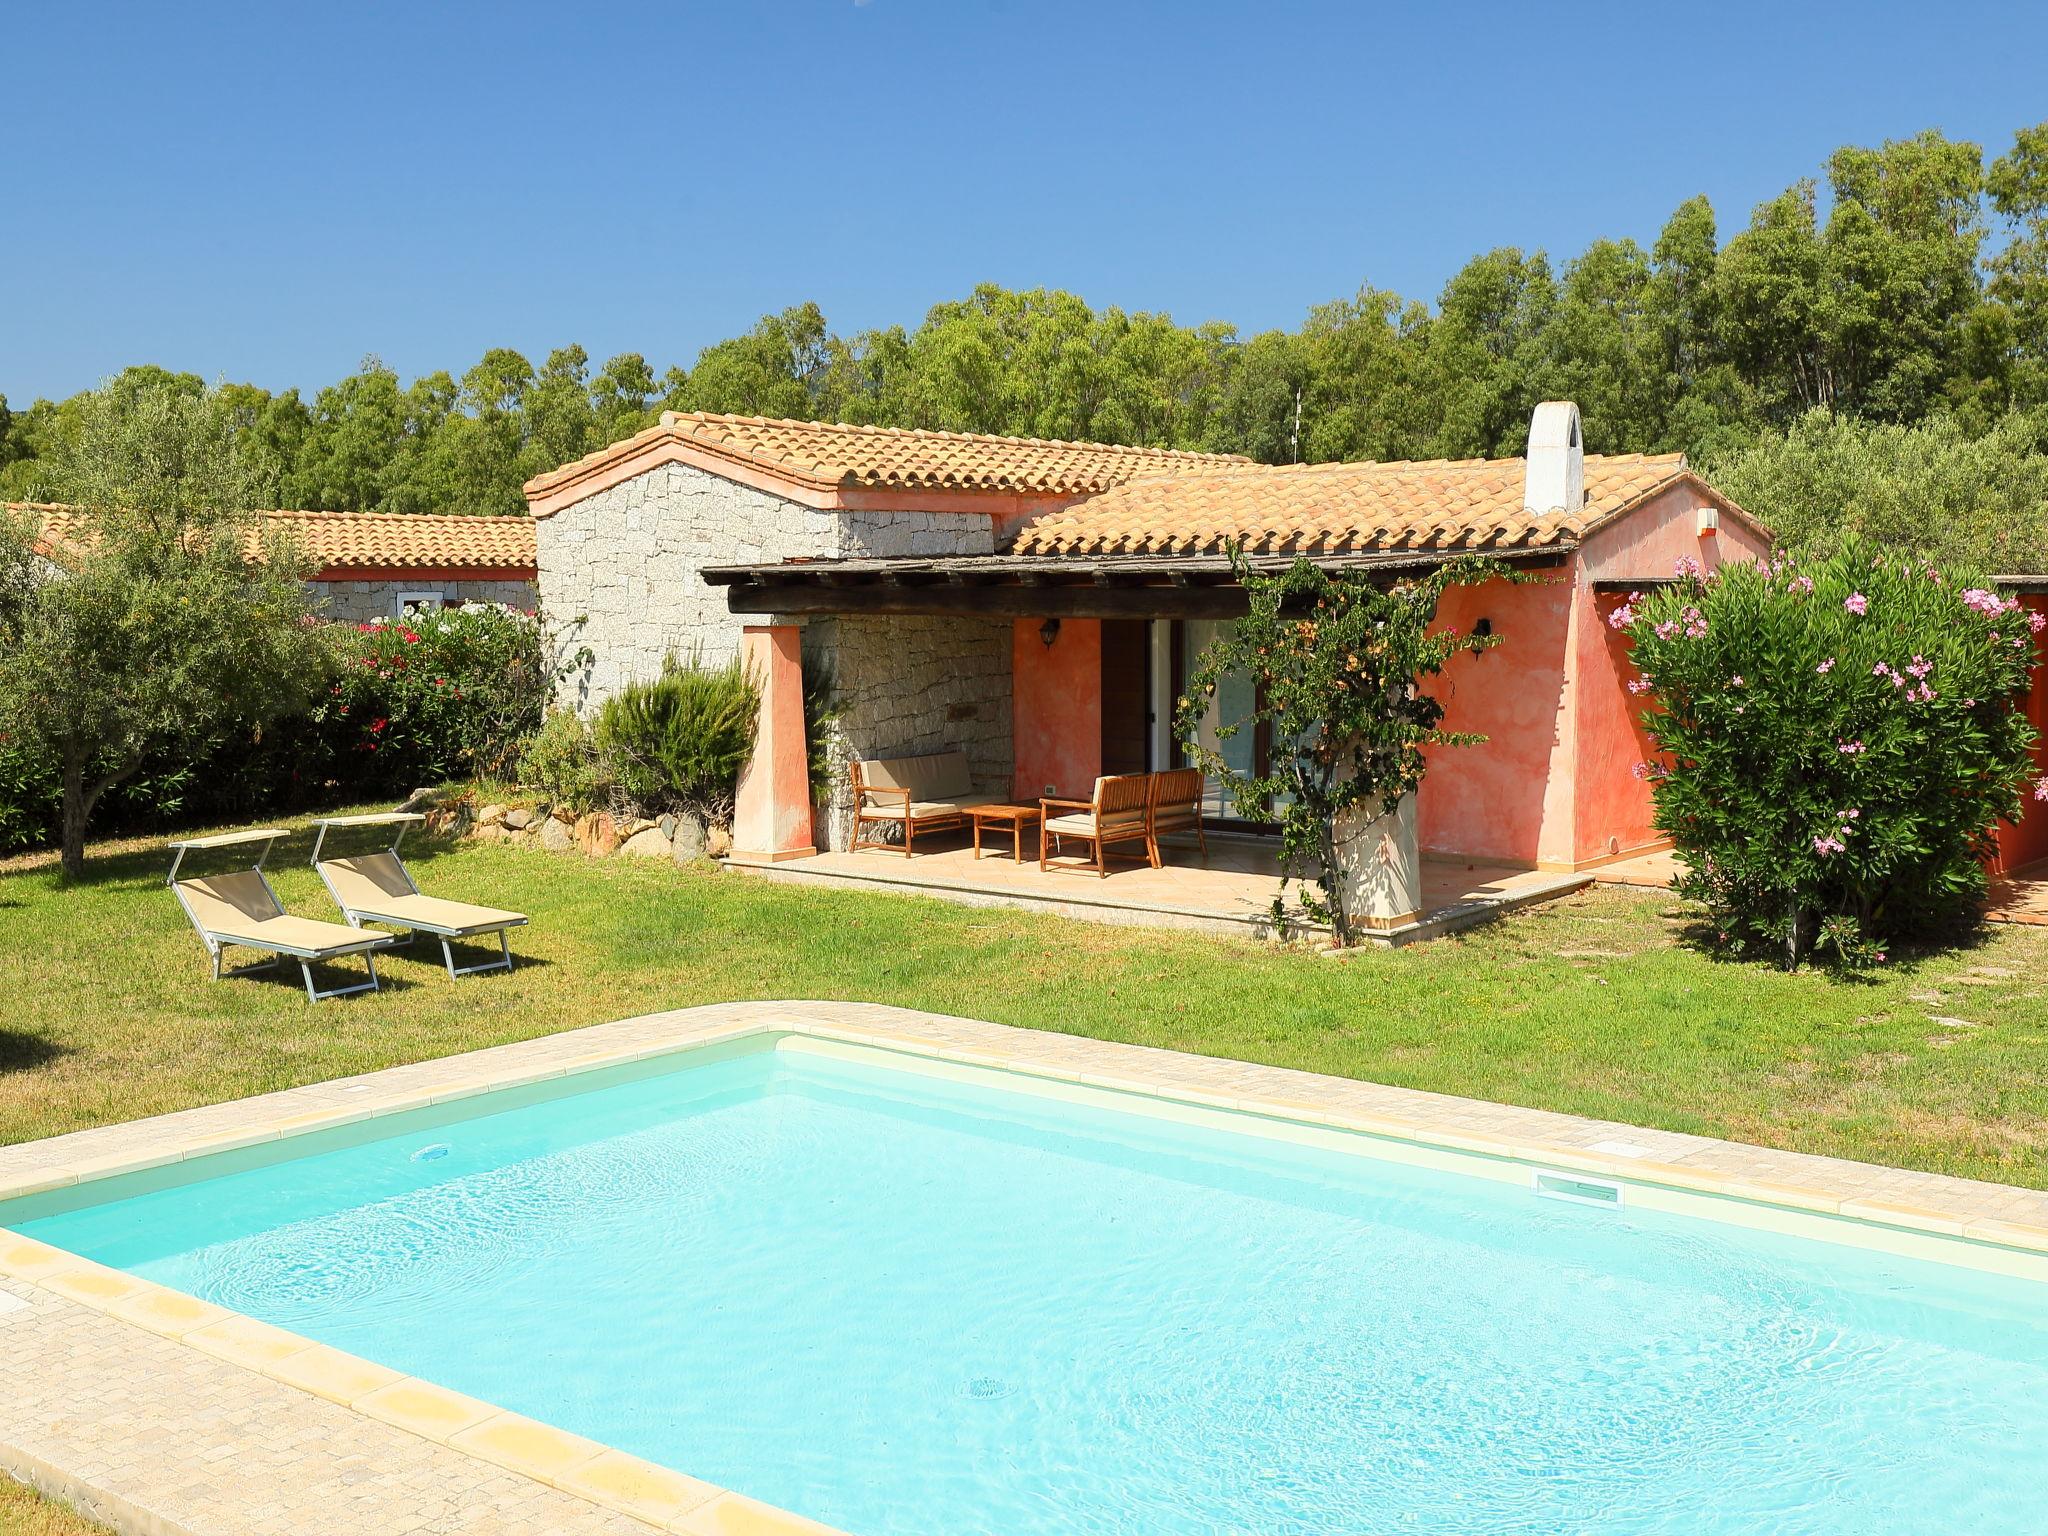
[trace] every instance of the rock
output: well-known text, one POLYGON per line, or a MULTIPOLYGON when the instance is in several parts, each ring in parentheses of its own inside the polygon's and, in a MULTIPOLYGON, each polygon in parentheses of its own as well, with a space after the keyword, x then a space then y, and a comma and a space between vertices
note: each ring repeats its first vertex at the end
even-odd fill
POLYGON ((553 818, 565 825, 573 825, 576 820, 575 814, 568 806, 557 804, 551 808, 551 814, 553 818))
POLYGON ((706 851, 706 831, 700 818, 687 813, 679 817, 668 818, 673 821, 672 838, 672 854, 677 863, 687 863, 703 858, 706 851))
POLYGON ((667 858, 671 856, 671 846, 668 838, 664 836, 658 827, 650 823, 625 839, 618 849, 621 854, 644 857, 667 858))
POLYGON ((492 804, 481 807, 476 814, 476 820, 479 827, 490 827, 500 825, 506 820, 507 808, 500 804, 492 804))
POLYGON ((469 835, 476 840, 491 842, 517 841, 517 835, 499 823, 477 825, 469 835))
POLYGON ((642 817, 634 817, 627 820, 621 828, 621 835, 626 841, 644 831, 655 828, 657 824, 653 819, 642 817))
POLYGON ((618 828, 608 812, 593 812, 578 820, 575 826, 576 842, 586 854, 598 857, 608 856, 617 850, 621 842, 618 828))
POLYGON ((665 814, 658 819, 657 823, 666 838, 674 839, 677 825, 677 818, 673 815, 665 814))
POLYGON ((707 830, 704 842, 704 850, 707 855, 714 858, 722 858, 730 853, 732 846, 731 829, 717 825, 707 830))
POLYGON ((531 825, 535 819, 535 812, 523 807, 513 807, 505 811, 502 818, 503 825, 514 831, 522 831, 531 825))
POLYGON ((570 829, 563 821, 551 817, 542 824, 540 836, 541 847, 550 852, 568 852, 576 847, 576 841, 570 829))

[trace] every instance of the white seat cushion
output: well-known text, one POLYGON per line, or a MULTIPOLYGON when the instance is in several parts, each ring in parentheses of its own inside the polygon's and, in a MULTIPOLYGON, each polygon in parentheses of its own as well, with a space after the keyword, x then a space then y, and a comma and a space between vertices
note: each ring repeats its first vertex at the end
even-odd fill
MULTIPOLYGON (((1089 814, 1069 814, 1051 818, 1044 823, 1044 830, 1048 833, 1092 838, 1097 835, 1098 825, 1095 817, 1089 814)), ((1144 813, 1140 812, 1120 813, 1103 818, 1100 829, 1111 836, 1141 831, 1144 825, 1144 813)))

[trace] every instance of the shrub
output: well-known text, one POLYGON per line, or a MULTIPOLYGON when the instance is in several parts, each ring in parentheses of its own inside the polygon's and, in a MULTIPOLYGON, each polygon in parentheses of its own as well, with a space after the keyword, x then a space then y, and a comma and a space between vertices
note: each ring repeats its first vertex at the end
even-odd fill
POLYGON ((497 605, 473 604, 403 619, 334 627, 335 677, 309 717, 331 778, 354 791, 401 791, 416 784, 507 772, 538 728, 558 674, 550 664, 544 626, 537 617, 497 605))
MULTIPOLYGON (((1354 921, 1342 869, 1360 817, 1393 807, 1417 789, 1428 767, 1425 747, 1478 743, 1484 737, 1442 730, 1443 705, 1417 683, 1440 673, 1451 657, 1496 647, 1502 638, 1432 628, 1441 596, 1450 586, 1517 578, 1499 562, 1469 557, 1454 558, 1426 575, 1380 585, 1374 573, 1358 570, 1326 571, 1304 557, 1280 574, 1259 573, 1232 547, 1232 564, 1251 610, 1197 658, 1176 708, 1174 726, 1193 763, 1215 777, 1242 813, 1280 825, 1280 863, 1289 880, 1313 879, 1321 895, 1302 890, 1303 909, 1313 918, 1329 922, 1340 946, 1352 942, 1354 921), (1221 720, 1215 733, 1221 741, 1262 725, 1270 735, 1270 767, 1263 773, 1244 774, 1202 740, 1201 723, 1223 679, 1232 673, 1251 682, 1254 702, 1245 718, 1221 720)), ((1284 916, 1284 887, 1272 906, 1276 922, 1284 916)))
POLYGON ((759 692, 737 661, 715 668, 678 664, 671 659, 658 679, 630 684, 602 705, 593 731, 596 747, 623 800, 643 814, 675 809, 692 811, 713 824, 730 822, 739 775, 752 749, 758 712, 759 692))
POLYGON ((2042 622, 1977 579, 1874 557, 1869 546, 1853 541, 1827 559, 1728 567, 1706 576, 1684 561, 1676 584, 1630 598, 1608 621, 1630 633, 1641 678, 1629 685, 1652 700, 1644 722, 1663 760, 1636 769, 1655 780, 1656 821, 1686 861, 1678 890, 1708 907, 1721 942, 1739 951, 1774 950, 1789 968, 1817 948, 1850 965, 1882 958, 1886 945, 1941 933, 1977 915, 1995 821, 2019 816, 2035 734, 2019 708, 2042 622))
POLYGON ((522 755, 519 767, 521 782, 538 790, 545 801, 578 813, 592 809, 602 801, 606 791, 588 724, 572 710, 551 710, 522 755))
POLYGON ((54 830, 56 808, 61 787, 54 763, 46 754, 17 738, 0 734, 0 855, 46 842, 54 830))

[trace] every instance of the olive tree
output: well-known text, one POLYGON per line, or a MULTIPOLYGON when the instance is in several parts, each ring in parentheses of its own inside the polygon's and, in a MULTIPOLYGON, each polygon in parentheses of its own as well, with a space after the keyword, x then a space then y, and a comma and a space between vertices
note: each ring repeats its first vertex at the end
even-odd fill
POLYGON ((238 443, 233 415, 220 393, 151 383, 97 391, 85 401, 75 433, 45 467, 42 494, 73 509, 67 538, 40 540, 31 520, 15 519, 0 529, 0 733, 48 761, 61 787, 61 865, 67 880, 83 874, 85 829, 101 795, 136 772, 152 752, 261 725, 303 704, 324 672, 299 553, 283 540, 261 541, 250 513, 256 474, 238 443))
POLYGON ((1391 809, 1417 789, 1427 769, 1426 747, 1479 744, 1481 735, 1443 730, 1443 705, 1420 685, 1455 657, 1497 646, 1501 635, 1465 633, 1435 624, 1438 603, 1449 586, 1522 578, 1497 560, 1459 556, 1426 573, 1386 580, 1365 569, 1325 570, 1304 557, 1280 574, 1260 573, 1233 548, 1232 563, 1249 599, 1249 612, 1197 658, 1175 712, 1176 731, 1194 763, 1217 778, 1246 816, 1279 824, 1281 865, 1288 879, 1314 882, 1320 894, 1303 889, 1303 908, 1313 918, 1330 923, 1339 945, 1350 945, 1355 920, 1341 868, 1345 829, 1359 816, 1391 809), (1202 740, 1201 725, 1227 674, 1251 681, 1254 702, 1244 718, 1216 722, 1219 743, 1246 730, 1265 729, 1270 743, 1266 772, 1243 774, 1202 740))

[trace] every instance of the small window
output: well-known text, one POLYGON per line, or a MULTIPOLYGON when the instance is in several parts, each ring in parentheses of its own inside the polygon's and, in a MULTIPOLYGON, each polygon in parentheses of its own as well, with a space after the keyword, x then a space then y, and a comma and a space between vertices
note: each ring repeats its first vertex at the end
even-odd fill
POLYGON ((398 593, 396 600, 397 616, 402 617, 438 611, 444 606, 444 594, 436 591, 411 591, 398 593))

